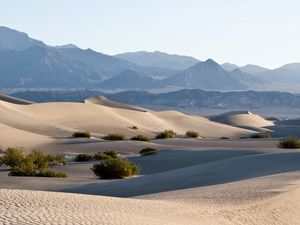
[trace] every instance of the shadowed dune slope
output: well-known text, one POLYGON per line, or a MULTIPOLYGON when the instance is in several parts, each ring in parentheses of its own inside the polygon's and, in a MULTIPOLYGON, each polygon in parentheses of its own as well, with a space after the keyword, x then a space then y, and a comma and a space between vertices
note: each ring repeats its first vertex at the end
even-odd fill
MULTIPOLYGON (((65 190, 68 192, 95 194, 123 197, 136 196, 155 193, 190 188, 205 186, 224 183, 258 177, 280 173, 300 170, 300 152, 277 152, 279 153, 262 154, 238 157, 193 166, 145 176, 143 176, 126 180, 114 181, 100 184, 96 183, 93 183, 65 190)), ((161 165, 155 165, 158 167, 161 165)))
POLYGON ((25 105, 32 104, 33 102, 25 100, 11 96, 5 94, 1 94, 0 92, 0 101, 4 101, 16 104, 20 104, 25 105))

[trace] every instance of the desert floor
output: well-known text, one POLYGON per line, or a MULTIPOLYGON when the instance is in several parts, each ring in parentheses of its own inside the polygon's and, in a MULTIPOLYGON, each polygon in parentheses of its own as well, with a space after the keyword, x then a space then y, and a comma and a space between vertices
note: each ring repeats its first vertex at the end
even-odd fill
POLYGON ((283 121, 275 123, 248 112, 236 112, 211 118, 183 114, 175 111, 155 112, 109 102, 102 98, 99 103, 96 98, 86 103, 50 103, 19 105, 0 100, 0 145, 4 148, 11 146, 23 146, 26 151, 37 149, 49 153, 64 153, 70 160, 67 165, 52 168, 67 173, 67 178, 10 177, 6 167, 0 168, 0 224, 181 224, 291 224, 300 224, 300 151, 279 149, 277 145, 281 137, 300 133, 299 120, 283 121), (114 149, 122 156, 140 165, 142 171, 139 176, 121 180, 100 180, 95 177, 90 169, 95 161, 76 163, 71 159, 79 153, 94 153, 106 149, 114 149), (163 140, 154 140, 150 143, 126 140, 122 141, 104 141, 100 138, 111 131, 125 134, 127 138, 140 133, 153 137, 159 132, 166 129, 173 129, 178 133, 178 138, 163 140), (76 130, 90 130, 94 136, 90 139, 72 138, 71 133, 76 130), (246 138, 259 131, 271 133, 275 138, 261 140, 246 138), (138 155, 139 150, 150 145, 160 150, 157 154, 142 156, 138 155), (193 139, 184 137, 185 130, 194 130, 199 132, 202 138, 193 139), (134 125, 139 127, 138 131, 128 128, 134 125), (225 136, 231 139, 220 140, 225 136))

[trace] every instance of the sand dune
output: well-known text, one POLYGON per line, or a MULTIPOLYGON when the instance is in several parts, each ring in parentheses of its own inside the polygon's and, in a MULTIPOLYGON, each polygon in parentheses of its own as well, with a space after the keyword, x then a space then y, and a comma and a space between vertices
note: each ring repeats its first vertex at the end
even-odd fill
MULTIPOLYGON (((105 106, 93 104, 75 103, 43 103, 27 105, 19 105, 6 102, 0 101, 0 123, 13 128, 20 130, 50 137, 70 137, 73 130, 87 130, 93 133, 94 136, 99 137, 109 133, 122 133, 129 137, 139 133, 154 136, 159 132, 168 129, 174 130, 179 134, 183 134, 188 130, 194 130, 199 132, 203 137, 216 137, 218 138, 222 136, 237 137, 251 134, 251 131, 210 121, 205 118, 199 117, 195 117, 174 111, 154 112, 142 112, 130 109, 113 108, 105 106), (139 129, 137 131, 129 128, 136 125, 139 129)), ((14 140, 18 140, 15 136, 14 140)))
MULTIPOLYGON (((124 197, 135 196, 168 191, 197 187, 212 185, 252 178, 287 172, 300 170, 300 152, 275 152, 268 154, 258 154, 247 156, 235 157, 230 159, 218 160, 211 162, 173 170, 125 180, 114 181, 105 183, 92 183, 73 188, 68 189, 65 191, 69 192, 93 194, 113 196, 124 197)), ((159 164, 156 164, 156 167, 163 166, 163 161, 159 164)))
POLYGON ((16 104, 21 104, 25 105, 32 104, 33 102, 25 100, 11 96, 5 94, 1 94, 0 92, 0 101, 4 101, 16 104))
POLYGON ((88 99, 85 103, 48 103, 18 104, 0 100, 0 146, 23 146, 27 148, 36 148, 46 152, 58 152, 70 155, 78 153, 89 153, 114 148, 120 153, 141 166, 141 176, 122 180, 96 180, 90 169, 94 161, 83 163, 70 163, 66 166, 54 166, 53 168, 68 174, 68 179, 48 178, 8 177, 8 170, 0 170, 0 224, 139 224, 143 225, 162 224, 182 225, 189 224, 244 224, 300 224, 300 152, 296 150, 279 150, 276 146, 279 139, 259 140, 238 139, 240 137, 249 136, 256 130, 260 131, 270 129, 274 130, 274 134, 290 132, 292 128, 299 133, 298 121, 280 122, 275 124, 249 112, 236 112, 224 114, 210 119, 199 116, 188 115, 175 111, 146 111, 137 107, 121 104, 100 97, 88 99), (105 134, 115 132, 126 134, 127 138, 137 134, 144 134, 152 137, 166 129, 171 129, 177 132, 180 137, 169 140, 155 140, 151 143, 130 141, 110 142, 99 139, 105 134), (151 145, 161 150, 158 154, 140 158, 138 154, 140 149, 151 145), (94 137, 90 139, 75 139, 70 136, 74 130, 89 130, 94 137), (187 130, 197 131, 204 139, 181 138, 187 130), (219 140, 223 136, 230 137, 230 140, 219 140), (52 192, 47 191, 71 192, 76 194, 52 192), (131 129, 132 126, 137 126, 138 130, 131 129), (28 189, 26 190, 10 190, 8 189, 28 189), (113 197, 95 196, 104 195, 113 197))
POLYGON ((298 184, 298 187, 263 200, 250 200, 245 203, 240 204, 236 202, 234 204, 208 203, 201 200, 198 204, 194 204, 187 202, 178 202, 162 200, 126 199, 104 197, 62 193, 13 190, 0 190, 0 223, 7 224, 72 224, 138 224, 142 225, 167 224, 177 225, 192 224, 241 224, 245 225, 250 224, 262 225, 277 224, 300 224, 300 210, 299 206, 300 196, 300 188, 298 184))
POLYGON ((97 97, 92 97, 85 100, 84 102, 88 104, 96 104, 104 106, 106 106, 114 108, 126 109, 131 110, 143 112, 147 112, 148 110, 143 108, 131 105, 125 104, 118 102, 110 100, 103 96, 95 96, 97 97))
POLYGON ((232 126, 248 128, 253 128, 255 129, 262 128, 275 125, 274 124, 273 122, 265 119, 258 115, 252 113, 248 111, 232 111, 234 112, 230 112, 223 114, 219 115, 210 117, 211 120, 214 121, 221 123, 227 124, 232 126))

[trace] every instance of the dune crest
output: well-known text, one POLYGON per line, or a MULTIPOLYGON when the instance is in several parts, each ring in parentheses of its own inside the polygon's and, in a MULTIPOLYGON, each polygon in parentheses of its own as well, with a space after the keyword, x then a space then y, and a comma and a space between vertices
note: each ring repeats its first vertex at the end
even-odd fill
POLYGON ((116 108, 132 110, 137 111, 143 112, 147 112, 149 110, 139 107, 122 103, 115 101, 110 100, 103 96, 97 96, 95 97, 91 97, 85 100, 84 102, 88 104, 96 104, 109 107, 116 108))
POLYGON ((274 123, 265 119, 259 115, 251 113, 250 111, 234 111, 226 113, 220 115, 212 116, 209 118, 213 121, 226 124, 229 125, 239 127, 258 128, 262 128, 270 126, 274 126, 274 123))

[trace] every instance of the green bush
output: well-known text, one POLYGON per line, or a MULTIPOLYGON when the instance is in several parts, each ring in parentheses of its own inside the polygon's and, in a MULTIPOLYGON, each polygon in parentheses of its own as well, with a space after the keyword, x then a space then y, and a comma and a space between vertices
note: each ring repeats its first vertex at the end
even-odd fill
POLYGON ((299 149, 300 147, 300 141, 297 137, 291 136, 288 137, 283 139, 279 142, 279 146, 280 148, 293 149, 299 149))
POLYGON ((11 167, 15 167, 21 164, 23 161, 25 157, 23 148, 8 148, 7 150, 3 152, 3 156, 1 157, 0 158, 0 165, 5 165, 11 167))
POLYGON ((126 137, 122 134, 115 133, 113 134, 109 134, 103 137, 104 140, 116 141, 120 140, 124 140, 125 138, 126 137))
POLYGON ((75 131, 72 136, 75 138, 91 138, 91 133, 87 131, 75 131))
POLYGON ((89 161, 93 159, 93 156, 89 154, 78 154, 75 159, 76 162, 80 162, 89 161))
POLYGON ((187 131, 186 134, 187 137, 196 138, 200 137, 199 136, 199 133, 194 131, 187 131))
POLYGON ((49 169, 49 163, 58 162, 60 163, 65 162, 64 158, 60 155, 47 155, 41 152, 37 151, 33 151, 25 156, 23 149, 19 148, 8 148, 3 154, 3 155, 0 159, 1 163, 10 167, 10 171, 9 176, 45 176, 66 177, 66 174, 56 172, 49 169))
POLYGON ((50 177, 63 178, 67 178, 67 175, 65 173, 59 172, 49 169, 44 169, 40 171, 38 171, 40 172, 35 175, 38 177, 50 177))
POLYGON ((166 130, 160 133, 156 136, 157 139, 161 139, 174 138, 176 136, 176 132, 175 132, 172 130, 166 130))
POLYGON ((149 137, 142 135, 137 135, 133 137, 132 136, 131 140, 138 141, 151 142, 151 139, 149 137))
POLYGON ((101 160, 107 160, 114 159, 118 157, 116 152, 113 150, 106 150, 108 151, 100 152, 96 153, 94 157, 96 158, 94 159, 101 160))
POLYGON ((101 179, 121 179, 139 174, 140 170, 139 166, 130 162, 126 159, 124 159, 119 157, 115 159, 107 160, 103 161, 97 164, 94 164, 92 168, 91 169, 95 174, 97 176, 101 179))
POLYGON ((253 138, 271 138, 272 136, 270 134, 266 133, 262 133, 258 134, 254 134, 250 137, 253 138))
POLYGON ((155 148, 148 147, 143 149, 139 152, 142 156, 158 153, 157 152, 159 151, 155 148))

